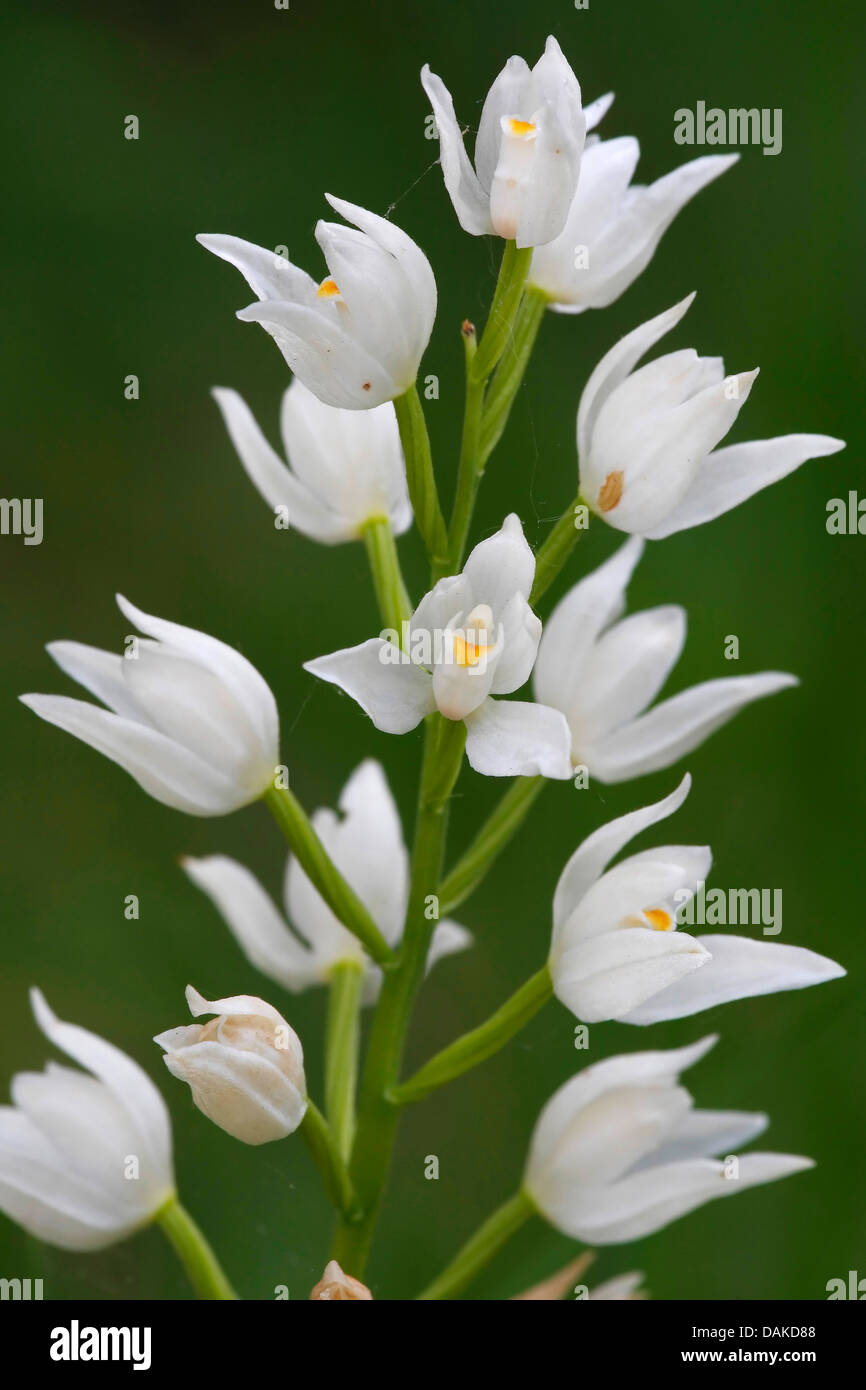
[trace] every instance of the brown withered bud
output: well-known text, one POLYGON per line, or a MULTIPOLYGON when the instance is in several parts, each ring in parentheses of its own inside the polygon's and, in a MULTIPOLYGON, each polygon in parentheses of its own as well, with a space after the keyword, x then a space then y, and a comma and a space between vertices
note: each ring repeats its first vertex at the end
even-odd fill
POLYGON ((331 1260, 325 1268, 322 1278, 311 1291, 310 1300, 372 1300, 373 1295, 363 1283, 344 1273, 337 1261, 331 1260))

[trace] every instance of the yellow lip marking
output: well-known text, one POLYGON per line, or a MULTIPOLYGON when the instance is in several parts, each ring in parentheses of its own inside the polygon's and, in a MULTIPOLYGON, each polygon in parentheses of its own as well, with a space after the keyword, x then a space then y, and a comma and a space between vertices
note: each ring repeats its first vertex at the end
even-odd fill
POLYGON ((654 908, 644 910, 644 916, 650 923, 654 930, 661 931, 667 931, 672 929, 673 925, 673 917, 663 909, 654 908))
POLYGON ((317 290, 317 297, 322 298, 332 298, 340 295, 340 291, 335 281, 331 278, 326 278, 319 286, 317 290))
POLYGON ((608 474, 599 492, 598 503, 600 510, 604 513, 609 511, 616 507, 621 498, 623 490, 623 480, 624 476, 622 471, 615 471, 608 474))
POLYGON ((452 639, 455 664, 464 667, 472 667, 478 665, 490 648, 487 643, 470 643, 458 634, 454 634, 452 639))
POLYGON ((509 118, 507 123, 510 134, 520 138, 525 138, 536 133, 537 127, 533 122, 525 121, 515 118, 509 118))

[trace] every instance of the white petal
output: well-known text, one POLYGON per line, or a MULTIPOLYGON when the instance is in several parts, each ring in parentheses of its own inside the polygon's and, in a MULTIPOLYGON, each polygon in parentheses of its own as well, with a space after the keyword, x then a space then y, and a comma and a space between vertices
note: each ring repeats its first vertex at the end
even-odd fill
POLYGON ((667 605, 631 615, 608 630, 596 644, 589 667, 573 696, 568 713, 579 761, 588 763, 588 748, 599 736, 618 729, 639 714, 657 695, 681 654, 686 634, 686 613, 682 607, 667 605))
POLYGON ((509 694, 523 686, 531 674, 536 657, 542 632, 541 621, 529 606, 522 594, 516 593, 502 613, 503 643, 501 652, 497 659, 490 689, 493 695, 509 694))
POLYGON ((260 795, 271 781, 277 753, 276 745, 263 749, 251 714, 218 677, 202 665, 177 649, 152 641, 140 641, 135 658, 124 661, 123 674, 132 696, 143 712, 149 725, 191 752, 237 787, 239 797, 250 800, 260 795))
POLYGON ((614 100, 614 93, 610 92, 598 98, 583 108, 587 130, 592 130, 598 125, 611 106, 614 100))
POLYGON ((147 725, 126 719, 85 702, 58 696, 29 694, 19 698, 40 717, 80 739, 126 770, 146 792, 165 804, 192 815, 211 816, 226 814, 253 799, 246 790, 241 790, 191 752, 147 725))
POLYGON ((337 307, 341 325, 388 373, 394 382, 405 380, 407 387, 415 377, 417 358, 413 350, 415 309, 410 285, 396 260, 372 239, 354 228, 320 220, 315 227, 315 237, 321 248, 331 277, 340 288, 339 307, 326 303, 321 308, 328 315, 337 307))
POLYGON ((166 1188, 170 1190, 173 1185, 171 1132, 168 1112, 159 1091, 141 1067, 119 1049, 96 1035, 77 1025, 61 1021, 53 1013, 38 988, 30 991, 31 1006, 39 1028, 52 1044, 72 1058, 104 1083, 126 1113, 154 1165, 163 1176, 166 1188))
MULTIPOLYGON (((705 156, 680 167, 648 187, 636 186, 623 193, 620 204, 600 239, 600 245, 592 247, 592 270, 582 271, 586 286, 575 286, 581 293, 574 308, 605 307, 614 302, 637 278, 649 264, 663 235, 677 214, 693 196, 737 161, 739 155, 728 156, 705 156)), ((573 306, 562 305, 566 312, 573 306)), ((585 174, 582 167, 581 184, 585 174)))
POLYGON ((252 664, 232 647, 197 630, 148 615, 118 594, 116 600, 122 613, 143 632, 155 639, 179 650, 214 674, 244 709, 261 741, 264 759, 273 767, 279 760, 279 723, 275 699, 267 683, 252 664))
POLYGON ((128 1223, 142 1220, 166 1200, 172 1184, 148 1147, 143 1153, 140 1133, 116 1096, 99 1080, 82 1072, 49 1064, 44 1073, 17 1073, 13 1079, 11 1093, 15 1105, 39 1128, 69 1170, 104 1194, 106 1205, 117 1209, 128 1223), (137 1177, 130 1178, 130 1158, 138 1163, 137 1177))
POLYGON ((316 957, 294 937, 272 900, 252 873, 240 864, 226 856, 216 855, 203 859, 184 858, 181 862, 188 877, 206 893, 221 914, 251 963, 264 974, 292 992, 306 988, 318 979, 316 957))
POLYGON ((101 1249, 115 1242, 140 1224, 141 1218, 118 1206, 109 1195, 75 1172, 26 1115, 12 1107, 0 1107, 0 1209, 36 1238, 63 1249, 85 1251, 101 1249))
POLYGON ((584 840, 568 861, 558 881, 554 896, 553 917, 555 926, 560 926, 575 909, 593 883, 600 877, 607 865, 621 849, 646 828, 672 815, 685 801, 691 786, 691 778, 687 773, 675 791, 661 801, 622 816, 601 827, 584 840))
POLYGON ((262 300, 291 300, 300 303, 314 303, 317 287, 311 277, 276 252, 236 237, 219 234, 200 234, 195 238, 203 247, 240 270, 253 292, 262 300))
MULTIPOLYGON (((531 169, 523 194, 515 238, 516 245, 521 248, 540 246, 552 241, 563 231, 577 186, 585 137, 585 123, 578 94, 576 103, 563 102, 547 103, 542 109, 538 131, 533 145, 531 169)), ((495 203, 492 197, 491 204, 495 214, 495 203)))
POLYGON ((533 1133, 526 1173, 531 1186, 533 1174, 546 1170, 551 1152, 558 1146, 577 1115, 601 1097, 624 1088, 673 1086, 681 1072, 696 1064, 718 1042, 718 1035, 710 1035, 684 1048, 619 1055, 587 1066, 561 1086, 543 1107, 533 1133))
POLYGON ((207 1000, 193 985, 187 985, 185 995, 190 1012, 195 1018, 207 1014, 228 1018, 234 1015, 246 1015, 260 1017, 279 1024, 286 1022, 278 1010, 257 996, 243 995, 231 996, 215 1000, 207 1000))
POLYGON ((411 518, 403 455, 394 407, 391 402, 366 410, 341 410, 324 404, 297 379, 282 396, 281 429, 289 465, 302 484, 327 507, 357 526, 373 517, 390 516, 396 535, 408 528, 411 518))
POLYGON ((694 979, 681 981, 623 1017, 622 1021, 642 1025, 689 1016, 733 1000, 806 987, 844 976, 846 971, 835 962, 805 948, 758 939, 712 934, 697 938, 701 945, 710 952, 712 959, 694 979))
POLYGON ((406 326, 412 348, 418 360, 427 346, 435 319, 437 303, 437 293, 435 279, 428 259, 414 241, 394 223, 354 204, 326 194, 327 201, 339 214, 352 223, 396 261, 407 281, 412 296, 405 306, 406 326))
POLYGON ((569 1201, 575 1184, 591 1188, 614 1181, 656 1150, 666 1134, 679 1126, 693 1103, 688 1091, 680 1086, 670 1084, 662 1086, 624 1086, 602 1096, 590 1105, 575 1112, 541 1164, 536 1160, 532 1170, 531 1193, 544 1211, 569 1201))
POLYGON ((611 234, 617 235, 627 188, 639 158, 639 144, 632 136, 587 145, 582 159, 578 189, 562 233, 548 245, 536 247, 529 275, 530 282, 541 288, 554 301, 553 308, 577 311, 594 303, 599 281, 604 282, 608 265, 611 234), (586 258, 578 258, 576 249, 586 247, 586 258))
POLYGON ((626 335, 603 357, 591 375, 581 396, 577 420, 577 436, 578 452, 582 467, 588 460, 593 427, 601 408, 616 387, 624 380, 647 351, 678 323, 687 311, 695 297, 694 293, 626 335))
POLYGON ((259 323, 271 334, 290 368, 319 399, 330 406, 349 409, 369 409, 392 399, 406 389, 411 382, 397 383, 385 367, 322 306, 310 307, 279 301, 252 304, 236 314, 241 321, 259 323))
POLYGON ((609 931, 636 914, 648 908, 669 908, 672 917, 679 902, 685 902, 696 892, 698 883, 707 881, 713 857, 708 846, 676 846, 668 845, 651 849, 628 857, 591 884, 568 915, 556 924, 553 936, 554 954, 582 939, 609 931))
POLYGON ((506 517, 500 530, 474 547, 464 566, 463 576, 470 586, 474 602, 488 604, 493 611, 494 621, 500 619, 508 603, 516 593, 528 600, 535 574, 535 557, 525 538, 521 524, 516 514, 512 513, 506 517))
POLYGON ((368 909, 387 941, 392 943, 398 940, 403 928, 408 892, 408 860, 399 813, 381 764, 372 759, 366 759, 355 770, 341 793, 338 807, 344 815, 331 842, 330 851, 340 871, 368 909))
POLYGON ((487 776, 543 776, 558 779, 571 777, 570 738, 567 722, 561 712, 536 703, 488 699, 467 721, 466 757, 475 771, 487 776))
POLYGON ((438 581, 434 588, 423 596, 411 618, 410 634, 432 634, 445 631, 457 615, 468 615, 475 602, 468 581, 461 575, 447 576, 438 581))
POLYGON ((475 164, 482 189, 489 193, 499 156, 502 138, 501 121, 503 117, 518 116, 526 110, 529 98, 530 69, 523 58, 515 55, 510 58, 495 79, 486 96, 479 121, 475 147, 475 164))
POLYGON ((738 161, 739 154, 706 156, 688 162, 659 179, 647 188, 635 188, 623 211, 623 224, 619 232, 625 254, 619 256, 619 264, 611 257, 604 294, 593 302, 598 307, 604 307, 614 301, 643 271, 651 260, 664 233, 681 210, 694 196, 738 161))
POLYGON ((726 1157, 737 1152, 767 1128, 770 1119, 764 1114, 751 1112, 698 1110, 692 1109, 657 1150, 641 1161, 640 1168, 688 1159, 712 1156, 726 1157))
POLYGON ((767 672, 749 676, 722 678, 693 687, 663 702, 638 718, 592 743, 585 753, 593 776, 606 783, 615 783, 667 767, 695 748, 744 707, 756 700, 798 684, 797 677, 784 673, 767 672))
POLYGON ((299 532, 323 543, 333 543, 347 539, 355 533, 352 520, 331 509, 293 475, 262 433, 249 408, 237 392, 227 388, 213 388, 211 392, 222 414, 226 428, 247 474, 266 502, 273 508, 281 506, 287 507, 290 525, 299 532))
POLYGON ((658 1230, 709 1201, 802 1171, 813 1166, 813 1160, 799 1156, 755 1153, 739 1158, 737 1179, 726 1178, 724 1165, 709 1159, 698 1159, 646 1169, 618 1181, 607 1188, 574 1189, 570 1200, 557 1213, 547 1213, 559 1230, 592 1244, 609 1244, 635 1240, 658 1230))
POLYGON ((576 1017, 587 1024, 621 1018, 664 989, 701 968, 706 969, 710 959, 708 952, 685 933, 678 931, 660 932, 635 927, 609 931, 583 940, 564 952, 553 967, 554 993, 576 1017))
POLYGON ((377 638, 304 663, 304 669, 324 680, 336 685, 354 698, 378 729, 390 733, 405 733, 416 727, 435 707, 432 680, 426 671, 408 660, 395 662, 382 660, 381 652, 390 644, 377 638))
POLYGON ((715 450, 706 460, 679 506, 657 525, 645 533, 649 539, 661 539, 680 531, 712 520, 793 471, 807 460, 833 454, 845 447, 844 441, 823 435, 795 434, 761 441, 753 441, 715 450))
POLYGON ((577 583, 557 605, 545 623, 534 671, 533 682, 536 699, 566 712, 571 707, 593 645, 598 635, 622 610, 626 588, 643 551, 643 541, 633 536, 599 567, 577 583))
MULTIPOLYGON (((673 409, 661 411, 645 420, 646 435, 641 453, 633 455, 634 462, 625 461, 621 499, 603 513, 606 521, 618 529, 644 535, 658 526, 681 501, 695 479, 709 453, 732 426, 749 395, 758 373, 758 368, 726 380, 712 381, 673 409), (736 381, 736 390, 731 389, 731 380, 736 381)), ((617 430, 616 414, 619 410, 618 393, 609 399, 597 418, 585 482, 587 500, 591 502, 598 496, 609 466, 614 467, 623 455, 599 444, 596 451, 596 438, 611 420, 617 430)), ((699 365, 708 367, 707 375, 716 376, 716 359, 701 359, 699 365)))
POLYGON ((45 648, 61 670, 98 698, 113 711, 127 718, 141 720, 146 718, 131 694, 123 675, 124 658, 117 654, 72 641, 56 641, 48 644, 45 648))
POLYGON ((479 182, 466 152, 450 94, 441 79, 425 65, 421 73, 421 81, 432 107, 439 135, 440 159, 445 185, 463 229, 473 235, 484 235, 493 231, 488 197, 479 182))

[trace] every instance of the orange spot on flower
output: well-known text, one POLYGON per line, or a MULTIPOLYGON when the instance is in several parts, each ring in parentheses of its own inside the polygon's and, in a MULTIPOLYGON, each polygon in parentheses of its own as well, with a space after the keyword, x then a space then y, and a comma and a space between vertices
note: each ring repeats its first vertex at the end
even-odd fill
POLYGON ((671 929, 673 924, 673 919, 669 913, 662 909, 657 908, 645 909, 644 915, 650 923, 654 930, 661 931, 667 931, 671 929))
POLYGON ((622 471, 614 471, 607 475, 598 496, 598 503, 600 510, 604 513, 609 511, 616 507, 622 497, 624 475, 622 471))

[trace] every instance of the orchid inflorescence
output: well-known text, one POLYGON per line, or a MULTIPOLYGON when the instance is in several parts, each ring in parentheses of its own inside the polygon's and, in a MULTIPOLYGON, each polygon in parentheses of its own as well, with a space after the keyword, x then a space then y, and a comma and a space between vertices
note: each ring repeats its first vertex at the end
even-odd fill
MULTIPOLYGON (((746 705, 797 683, 779 671, 708 681, 654 704, 685 643, 686 611, 672 604, 622 617, 628 583, 647 542, 708 522, 842 441, 808 433, 719 447, 748 398, 757 370, 728 375, 721 360, 681 348, 639 363, 685 317, 692 295, 625 335, 592 371, 577 406, 578 493, 535 555, 514 512, 466 555, 478 485, 504 430, 547 310, 568 315, 612 304, 648 265, 663 233, 689 199, 733 165, 736 155, 696 158, 648 187, 632 185, 638 142, 590 134, 609 111, 611 95, 584 107, 579 83, 553 37, 533 69, 511 57, 487 95, 470 161, 448 89, 426 66, 421 81, 433 107, 445 184, 463 230, 504 241, 500 272, 484 333, 465 322, 465 410, 455 500, 446 522, 416 379, 434 324, 438 291, 425 253, 393 221, 329 195, 341 223, 320 221, 315 232, 327 269, 318 281, 280 255, 229 235, 200 236, 202 245, 240 270, 256 299, 237 316, 267 330, 294 374, 281 405, 282 458, 234 389, 213 392, 241 465, 267 504, 315 543, 365 542, 383 630, 306 663, 306 670, 350 696, 377 729, 400 736, 423 725, 424 750, 411 855, 383 767, 368 757, 350 774, 336 808, 305 814, 281 760, 277 704, 266 681, 243 656, 215 638, 117 602, 141 635, 119 655, 66 640, 48 646, 55 663, 101 703, 38 693, 21 697, 34 712, 119 763, 153 798, 196 817, 219 816, 264 799, 289 843, 283 902, 278 906, 245 865, 223 855, 183 860, 184 871, 221 914, 249 963, 289 995, 320 985, 329 991, 322 1108, 309 1097, 301 1042, 279 1008, 249 993, 211 1000, 187 987, 193 1020, 157 1035, 169 1073, 187 1083, 197 1109, 237 1140, 258 1146, 298 1132, 307 1143, 338 1217, 333 1248, 311 1298, 370 1299, 363 1282, 401 1110, 488 1059, 554 997, 585 1026, 616 1019, 642 1028, 738 999, 817 984, 845 971, 805 947, 721 933, 691 936, 680 914, 711 870, 708 846, 662 845, 620 857, 633 838, 677 813, 691 788, 688 773, 666 798, 599 826, 571 854, 552 893, 550 947, 537 972, 491 1017, 404 1077, 403 1054, 414 1001, 428 969, 473 940, 449 915, 480 885, 550 779, 616 783, 673 766, 746 705), (445 873, 448 806, 465 758, 475 774, 513 779, 488 821, 445 873), (608 559, 567 590, 543 624, 536 608, 592 518, 628 535, 608 559), (408 595, 395 540, 415 522, 431 563, 430 590, 416 602, 408 595), (362 1066, 363 1011, 371 1019, 362 1066)), ((697 1110, 680 1079, 717 1041, 709 1036, 682 1048, 621 1054, 582 1069, 542 1106, 517 1194, 492 1214, 420 1298, 455 1298, 531 1215, 590 1247, 640 1239, 710 1200, 811 1167, 811 1159, 769 1152, 735 1153, 767 1126, 763 1114, 697 1110)), ((159 1091, 136 1063, 95 1035, 57 1019, 37 990, 33 1008, 42 1032, 87 1071, 57 1066, 13 1078, 13 1105, 0 1109, 0 1208, 38 1238, 69 1250, 98 1250, 158 1220, 204 1298, 235 1298, 214 1252, 176 1196, 169 1115, 159 1091)), ((592 1256, 588 1254, 517 1298, 561 1298, 592 1256)), ((588 1297, 636 1298, 641 1275, 622 1273, 588 1297)))

